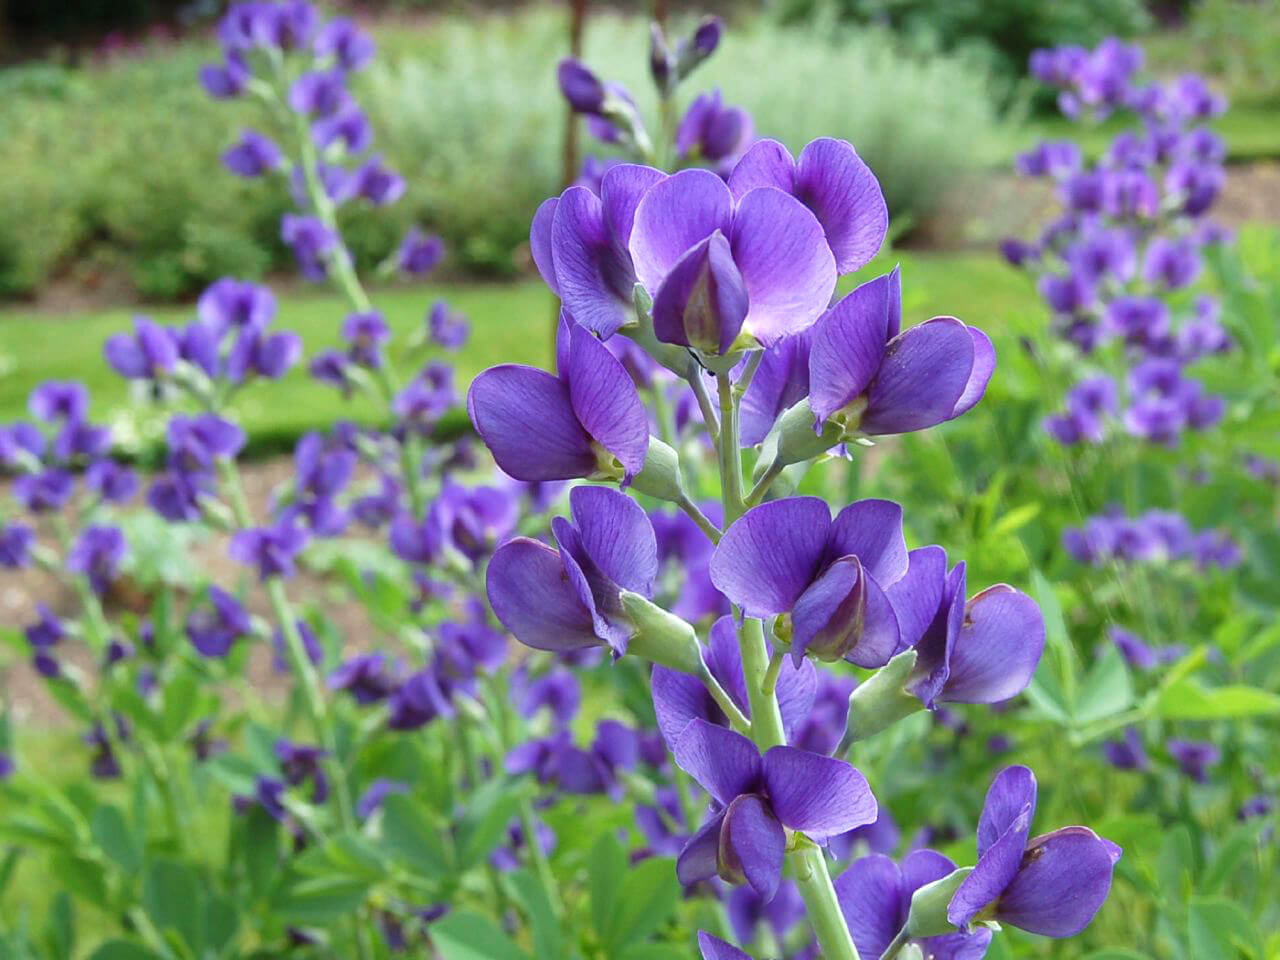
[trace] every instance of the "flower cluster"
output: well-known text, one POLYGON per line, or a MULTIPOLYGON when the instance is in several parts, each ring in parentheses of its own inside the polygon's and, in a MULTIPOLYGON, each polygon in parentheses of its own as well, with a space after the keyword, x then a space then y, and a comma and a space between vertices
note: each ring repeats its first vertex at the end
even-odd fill
POLYGON ((1112 562, 1127 564, 1155 564, 1190 560, 1199 571, 1214 568, 1229 570, 1241 564, 1241 549, 1229 534, 1211 529, 1195 531, 1182 516, 1170 511, 1154 509, 1134 518, 1127 517, 1117 506, 1106 513, 1089 518, 1083 527, 1065 530, 1062 539, 1063 546, 1078 563, 1099 566, 1112 562))

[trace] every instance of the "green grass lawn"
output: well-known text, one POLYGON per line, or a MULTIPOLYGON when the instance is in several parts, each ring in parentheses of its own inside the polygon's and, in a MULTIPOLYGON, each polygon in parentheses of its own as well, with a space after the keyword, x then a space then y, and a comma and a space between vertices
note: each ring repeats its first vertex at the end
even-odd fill
MULTIPOLYGON (((145 395, 114 374, 102 359, 102 345, 111 334, 131 328, 131 311, 120 309, 64 315, 28 312, 18 308, 0 312, 0 424, 26 416, 27 393, 37 384, 48 379, 79 379, 90 387, 94 416, 111 421, 125 440, 143 448, 153 439, 161 421, 134 416, 148 403, 145 395)), ((470 317, 471 339, 456 359, 458 388, 463 389, 479 371, 495 363, 510 361, 550 366, 554 300, 539 279, 508 284, 396 287, 375 292, 374 298, 396 333, 394 359, 402 377, 425 361, 425 355, 405 357, 403 345, 422 322, 429 305, 442 296, 470 317)), ((863 277, 883 272, 900 260, 903 272, 904 308, 908 322, 949 313, 993 331, 1023 327, 1028 319, 1039 317, 1041 308, 1028 280, 988 253, 900 253, 884 254, 863 271, 863 277)), ((344 400, 335 390, 309 380, 302 364, 279 383, 257 383, 246 388, 237 400, 237 411, 251 436, 251 451, 268 452, 286 448, 297 434, 346 418, 375 423, 380 411, 369 398, 344 400)), ((348 307, 338 295, 322 290, 295 289, 282 296, 278 325, 299 331, 308 353, 339 343, 338 329, 348 307)), ((193 307, 165 307, 150 314, 161 323, 184 322, 193 315, 193 307)))

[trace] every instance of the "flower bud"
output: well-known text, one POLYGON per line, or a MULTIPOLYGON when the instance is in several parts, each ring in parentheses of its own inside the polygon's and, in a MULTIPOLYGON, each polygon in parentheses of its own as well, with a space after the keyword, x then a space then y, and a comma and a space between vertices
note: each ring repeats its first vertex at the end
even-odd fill
POLYGON ((804 462, 822 454, 841 441, 841 427, 833 420, 827 422, 820 433, 814 432, 814 416, 807 397, 786 410, 778 419, 763 442, 762 451, 754 472, 757 481, 766 471, 804 462))
POLYGON ((632 487, 640 493, 670 502, 679 502, 684 496, 678 452, 657 437, 650 437, 649 444, 643 468, 632 480, 632 487))
POLYGON ((623 589, 619 595, 623 610, 634 629, 627 646, 627 652, 659 665, 698 677, 703 670, 701 651, 694 628, 684 620, 654 604, 641 595, 623 589))
POLYGON ((596 75, 580 61, 574 58, 565 58, 560 62, 557 72, 559 86, 562 94, 575 112, 589 114, 599 114, 604 104, 605 96, 605 87, 596 75))
POLYGON ((676 59, 667 41, 661 25, 655 22, 651 24, 651 38, 649 59, 651 75, 660 95, 667 98, 674 87, 673 81, 676 75, 676 59))
POLYGON ((747 290, 741 274, 734 262, 728 241, 719 229, 688 251, 672 268, 655 295, 653 305, 653 320, 657 338, 664 342, 691 347, 711 356, 721 356, 734 352, 748 309, 747 290))
POLYGON ((918 655, 915 649, 909 649, 897 655, 865 681, 858 685, 850 696, 846 740, 853 741, 864 739, 882 731, 898 721, 923 708, 923 704, 919 698, 907 692, 903 685, 911 679, 918 655))

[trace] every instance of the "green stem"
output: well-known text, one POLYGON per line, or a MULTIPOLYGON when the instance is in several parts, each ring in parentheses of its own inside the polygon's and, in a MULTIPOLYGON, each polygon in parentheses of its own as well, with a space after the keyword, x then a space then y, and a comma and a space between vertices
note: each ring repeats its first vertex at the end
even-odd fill
POLYGON ((881 955, 881 960, 893 960, 901 949, 908 943, 909 935, 907 927, 905 923, 881 955))
POLYGON ((744 513, 742 493, 741 456, 738 425, 738 404, 733 392, 731 383, 727 375, 717 375, 718 394, 720 409, 720 431, 718 449, 726 529, 744 513))
POLYGON ((701 368, 694 360, 690 359, 689 366, 685 379, 689 383, 697 401, 708 435, 714 444, 719 445, 719 425, 714 406, 709 396, 701 368))
POLYGON ((745 734, 751 730, 751 722, 741 711, 704 663, 700 674, 700 678, 717 704, 726 715, 734 729, 745 734))
POLYGON ((784 468, 775 459, 756 482, 744 500, 744 505, 749 508, 760 503, 774 482, 781 474, 784 468))
POLYGON ((781 668, 785 658, 785 652, 776 649, 771 655, 764 678, 762 682, 763 693, 772 696, 776 695, 776 687, 781 668))
POLYGON ((698 526, 708 537, 714 543, 719 543, 722 533, 690 498, 685 494, 676 503, 698 526))
POLYGON ((766 648, 761 620, 749 617, 744 621, 739 634, 739 643, 751 715, 752 738, 763 751, 774 746, 785 745, 786 741, 780 712, 775 693, 765 690, 765 680, 769 667, 769 655, 766 648))

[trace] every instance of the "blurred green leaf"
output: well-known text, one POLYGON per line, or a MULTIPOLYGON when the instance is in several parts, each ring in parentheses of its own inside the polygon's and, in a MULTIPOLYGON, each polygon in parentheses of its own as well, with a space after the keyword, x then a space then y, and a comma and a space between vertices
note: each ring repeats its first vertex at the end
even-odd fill
POLYGON ((1236 902, 1218 897, 1192 897, 1188 911, 1188 931, 1192 957, 1196 960, 1237 960, 1242 954, 1251 958, 1261 958, 1260 939, 1247 912, 1236 902))
POLYGON ((1280 714, 1280 695, 1261 689, 1244 685, 1230 685, 1208 688, 1191 679, 1176 682, 1162 690, 1157 701, 1156 708, 1158 714, 1169 719, 1204 720, 1280 714))
POLYGON ((622 882, 627 870, 627 859, 625 849, 611 832, 602 833, 592 848, 588 860, 588 872, 590 887, 591 913, 593 926, 602 941, 611 942, 608 933, 620 909, 619 898, 622 882))
POLYGON ((90 822, 91 833, 94 841, 110 860, 129 876, 141 869, 143 857, 141 847, 120 810, 111 805, 101 805, 95 809, 90 822))
POLYGON ((111 940, 101 945, 90 955, 89 960, 163 960, 159 955, 139 945, 123 940, 111 940))
POLYGON ((675 880, 675 862, 673 858, 649 858, 632 867, 625 873, 617 896, 616 907, 606 926, 599 931, 611 955, 627 945, 641 940, 668 921, 681 895, 680 885, 675 880))
POLYGON ((452 859, 442 839, 442 830, 430 820, 427 811, 412 795, 391 795, 383 803, 381 820, 384 849, 394 858, 403 861, 417 874, 426 879, 442 879, 452 871, 452 859))
POLYGON ((153 924, 160 932, 175 931, 193 954, 199 955, 205 943, 205 916, 199 905, 205 901, 204 885, 194 869, 184 864, 167 860, 159 860, 150 865, 145 874, 143 888, 143 904, 153 924))
POLYGON ((518 812, 526 786, 504 780, 494 780, 482 786, 469 796, 466 810, 457 827, 457 862, 459 869, 467 869, 483 861, 505 839, 507 827, 518 812))
MULTIPOLYGON (((459 910, 451 912, 431 926, 431 939, 442 960, 529 960, 529 956, 513 942, 487 918, 470 910, 459 910)), ((545 960, 541 955, 536 960, 545 960)))
POLYGON ((535 958, 560 958, 563 952, 561 928, 553 912, 549 895, 536 871, 521 868, 505 875, 505 879, 511 895, 528 918, 532 933, 532 945, 535 958))
POLYGON ((1080 726, 1110 717, 1128 708, 1133 702, 1133 688, 1128 668, 1118 648, 1113 644, 1107 644, 1087 674, 1081 687, 1075 705, 1075 723, 1080 726))

